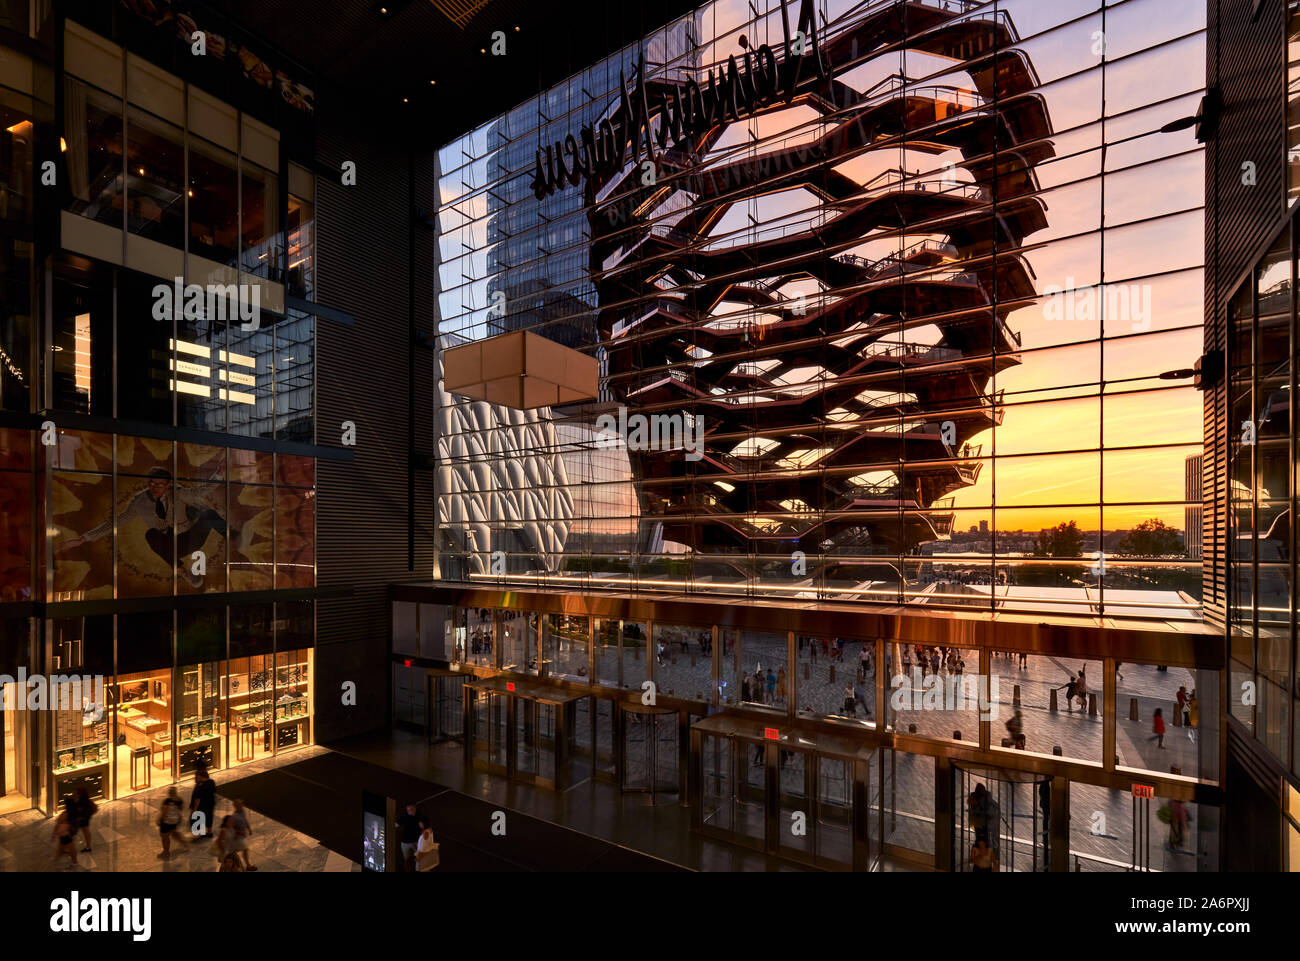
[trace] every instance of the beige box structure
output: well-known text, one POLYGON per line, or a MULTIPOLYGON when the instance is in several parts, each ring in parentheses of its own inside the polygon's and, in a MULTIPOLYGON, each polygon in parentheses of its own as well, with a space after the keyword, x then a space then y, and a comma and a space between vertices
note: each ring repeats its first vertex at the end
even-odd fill
POLYGON ((578 402, 595 398, 598 393, 598 363, 596 359, 532 333, 519 331, 446 349, 444 353, 444 387, 448 392, 521 410, 578 402))

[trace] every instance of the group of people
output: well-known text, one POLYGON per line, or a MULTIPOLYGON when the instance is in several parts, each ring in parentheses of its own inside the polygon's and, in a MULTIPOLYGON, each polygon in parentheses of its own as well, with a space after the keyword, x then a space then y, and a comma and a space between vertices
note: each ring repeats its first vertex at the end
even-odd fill
POLYGON ((904 674, 910 674, 914 662, 920 668, 923 677, 932 674, 937 676, 943 673, 959 677, 964 673, 965 663, 960 651, 946 646, 903 645, 901 655, 904 674))
POLYGON ((415 804, 407 804, 404 814, 398 816, 396 826, 398 830, 403 861, 401 870, 425 872, 437 867, 440 860, 440 846, 435 842, 428 817, 419 813, 415 804))
POLYGON ((761 666, 757 666, 752 676, 743 677, 741 683, 741 698, 744 703, 760 702, 766 705, 775 705, 785 702, 787 695, 787 684, 785 668, 781 666, 774 672, 770 665, 764 674, 761 666))
POLYGON ((1087 710, 1089 689, 1086 674, 1086 665, 1082 665, 1077 673, 1072 673, 1070 681, 1057 689, 1065 691, 1067 707, 1072 714, 1074 701, 1078 699, 1081 712, 1087 710))
MULTIPOLYGON (((216 798, 215 783, 203 765, 197 769, 189 806, 191 833, 195 841, 212 840, 210 851, 220 862, 220 871, 256 871, 246 842, 253 832, 243 799, 234 799, 232 812, 224 816, 219 827, 214 831, 216 798)), ((80 852, 89 853, 92 849, 90 823, 99 808, 82 785, 67 801, 54 826, 53 837, 57 839, 56 862, 64 856, 70 857, 70 865, 77 865, 76 836, 80 833, 85 843, 80 852)), ((157 856, 161 860, 170 859, 172 838, 184 820, 183 804, 176 786, 170 785, 160 806, 156 820, 163 849, 157 856)))

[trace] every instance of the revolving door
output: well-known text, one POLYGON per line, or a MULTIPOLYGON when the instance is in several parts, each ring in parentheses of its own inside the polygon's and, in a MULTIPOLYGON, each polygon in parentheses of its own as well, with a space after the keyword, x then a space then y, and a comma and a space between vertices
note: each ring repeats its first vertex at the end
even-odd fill
POLYGON ((472 767, 552 789, 564 790, 590 775, 589 763, 584 757, 580 763, 578 724, 588 721, 588 712, 577 707, 588 696, 545 684, 494 677, 473 680, 464 684, 463 705, 464 745, 466 760, 472 767))
POLYGON ((672 708, 635 703, 618 705, 620 724, 620 785, 624 793, 645 793, 652 803, 658 803, 663 795, 680 796, 683 766, 680 762, 680 712, 672 708))
POLYGON ((992 873, 1009 871, 1040 872, 1051 870, 1051 836, 1052 776, 953 761, 953 870, 960 872, 992 873))

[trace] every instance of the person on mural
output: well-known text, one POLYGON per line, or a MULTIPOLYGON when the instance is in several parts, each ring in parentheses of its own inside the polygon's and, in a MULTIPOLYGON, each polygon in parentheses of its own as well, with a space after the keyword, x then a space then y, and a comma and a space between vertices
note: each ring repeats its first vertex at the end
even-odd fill
MULTIPOLYGON (((212 530, 223 536, 240 540, 240 531, 228 529, 227 521, 215 510, 198 501, 193 492, 175 489, 171 473, 165 469, 155 467, 149 471, 146 486, 135 495, 116 519, 119 528, 134 516, 144 521, 147 546, 170 567, 174 566, 196 588, 203 583, 203 575, 194 573, 188 559, 203 546, 212 530), (173 529, 176 536, 173 544, 173 529)), ((56 552, 62 553, 108 536, 112 531, 114 522, 108 521, 79 536, 75 536, 56 546, 56 552)))

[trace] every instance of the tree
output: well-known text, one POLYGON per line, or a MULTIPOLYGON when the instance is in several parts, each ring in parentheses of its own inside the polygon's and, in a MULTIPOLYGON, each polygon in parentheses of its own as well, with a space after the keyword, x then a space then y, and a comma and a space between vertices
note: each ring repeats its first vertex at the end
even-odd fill
POLYGON ((1140 523, 1127 534, 1121 543, 1120 548, 1121 553, 1133 556, 1143 556, 1150 557, 1182 554, 1184 549, 1180 531, 1167 525, 1158 518, 1152 518, 1140 523))
POLYGON ((1047 557, 1077 557, 1082 555, 1083 533, 1078 527, 1076 522, 1072 520, 1043 530, 1038 536, 1034 551, 1034 556, 1047 557))

